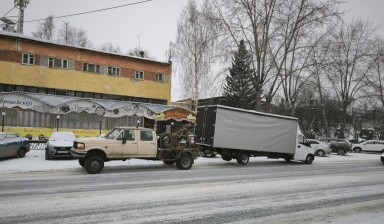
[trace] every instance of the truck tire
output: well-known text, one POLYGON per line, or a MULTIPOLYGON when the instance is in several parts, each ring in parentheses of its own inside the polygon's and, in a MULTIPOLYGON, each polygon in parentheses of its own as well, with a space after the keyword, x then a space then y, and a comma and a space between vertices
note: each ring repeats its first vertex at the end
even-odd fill
POLYGON ((232 156, 225 155, 221 155, 221 158, 225 161, 231 161, 232 160, 232 156))
POLYGON ((342 148, 338 148, 337 150, 337 154, 343 156, 345 156, 346 152, 346 150, 342 148))
POLYGON ((172 135, 169 133, 163 133, 159 135, 159 146, 162 148, 169 148, 173 147, 175 143, 174 144, 174 139, 172 135))
POLYGON ((85 160, 85 168, 87 172, 91 174, 95 174, 99 173, 103 170, 104 166, 104 162, 103 159, 98 156, 91 156, 85 160))
POLYGON ((82 167, 86 166, 85 165, 85 159, 83 158, 79 158, 79 165, 82 167))
POLYGON ((178 169, 183 170, 187 170, 191 168, 193 164, 193 160, 194 161, 191 155, 186 153, 185 153, 181 155, 179 159, 176 160, 176 165, 178 169))
POLYGON ((304 163, 307 164, 312 164, 312 163, 314 160, 314 156, 310 155, 308 155, 305 160, 304 163))
POLYGON ((249 161, 249 155, 246 153, 243 152, 239 153, 239 154, 236 160, 237 160, 238 163, 242 165, 246 165, 249 161))
POLYGON ((163 160, 163 163, 166 165, 172 165, 176 162, 175 161, 163 160))

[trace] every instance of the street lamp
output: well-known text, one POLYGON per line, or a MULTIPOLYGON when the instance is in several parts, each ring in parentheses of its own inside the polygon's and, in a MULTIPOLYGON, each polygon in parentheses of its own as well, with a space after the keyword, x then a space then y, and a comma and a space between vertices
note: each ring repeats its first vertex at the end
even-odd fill
POLYGON ((59 127, 60 115, 57 115, 56 118, 57 119, 56 122, 57 126, 56 124, 57 131, 58 133, 59 127))
POLYGON ((6 112, 1 112, 2 120, 2 132, 4 132, 4 124, 6 112))

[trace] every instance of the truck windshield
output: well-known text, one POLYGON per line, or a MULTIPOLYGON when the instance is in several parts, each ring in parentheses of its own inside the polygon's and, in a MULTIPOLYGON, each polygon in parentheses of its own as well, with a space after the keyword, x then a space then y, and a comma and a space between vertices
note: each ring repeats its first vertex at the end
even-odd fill
POLYGON ((105 138, 108 139, 114 139, 121 131, 121 129, 117 128, 115 129, 114 129, 107 134, 106 134, 105 138))

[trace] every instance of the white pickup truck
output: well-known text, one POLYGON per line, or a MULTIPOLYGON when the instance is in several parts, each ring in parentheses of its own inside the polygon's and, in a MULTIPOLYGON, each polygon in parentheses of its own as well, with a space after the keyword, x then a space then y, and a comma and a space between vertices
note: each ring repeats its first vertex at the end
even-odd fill
POLYGON ((105 137, 91 138, 79 138, 75 140, 71 151, 72 157, 79 159, 79 164, 86 169, 87 172, 93 174, 100 173, 104 167, 104 162, 112 160, 142 159, 149 160, 161 160, 168 165, 176 164, 178 168, 183 170, 190 169, 194 163, 194 159, 198 157, 200 152, 198 148, 194 148, 190 142, 184 138, 180 141, 180 136, 174 136, 167 133, 163 133, 157 137, 155 131, 151 129, 130 127, 117 127, 108 133, 105 137))

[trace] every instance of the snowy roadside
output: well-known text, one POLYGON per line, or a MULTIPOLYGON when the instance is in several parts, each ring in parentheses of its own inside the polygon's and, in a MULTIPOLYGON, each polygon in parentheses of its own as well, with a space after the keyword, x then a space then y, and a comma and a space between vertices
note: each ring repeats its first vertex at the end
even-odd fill
MULTIPOLYGON (((80 167, 77 160, 66 159, 62 160, 57 159, 53 160, 45 160, 45 150, 32 150, 23 158, 12 158, 0 159, 0 173, 27 172, 56 170, 77 169, 80 167)), ((380 162, 380 154, 351 153, 344 156, 339 156, 335 154, 332 154, 325 157, 316 157, 314 163, 314 164, 318 164, 332 162, 364 161, 369 160, 380 162)), ((112 161, 108 162, 108 166, 140 165, 157 166, 162 165, 162 161, 150 161, 133 159, 129 161, 112 161)), ((196 160, 194 166, 198 166, 199 164, 218 163, 227 163, 221 159, 219 155, 214 158, 203 158, 201 157, 196 160)), ((260 157, 256 158, 250 158, 250 162, 259 161, 276 161, 274 160, 269 160, 265 157, 260 157)), ((233 164, 237 162, 232 159, 233 164)))

